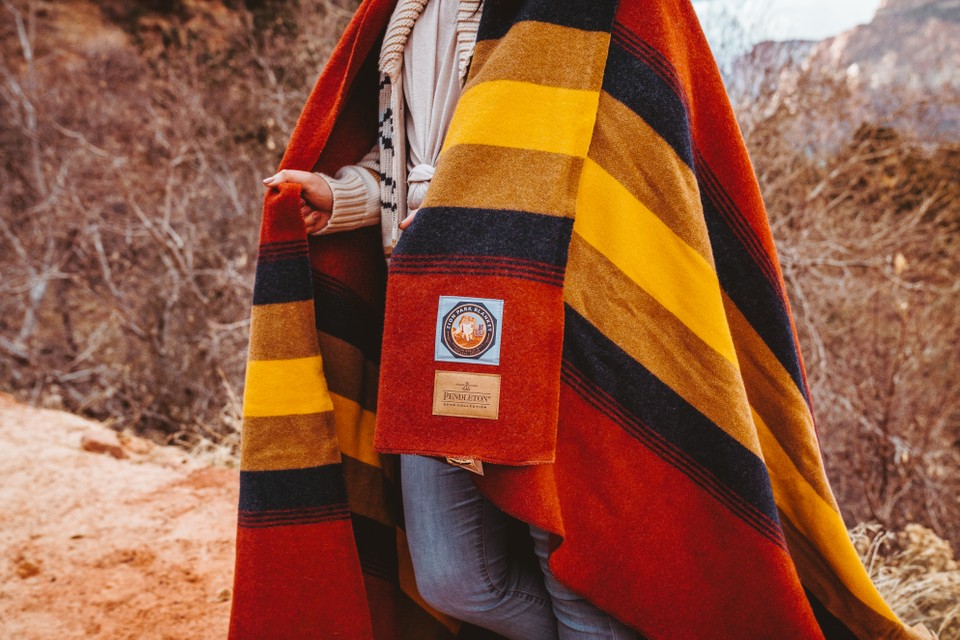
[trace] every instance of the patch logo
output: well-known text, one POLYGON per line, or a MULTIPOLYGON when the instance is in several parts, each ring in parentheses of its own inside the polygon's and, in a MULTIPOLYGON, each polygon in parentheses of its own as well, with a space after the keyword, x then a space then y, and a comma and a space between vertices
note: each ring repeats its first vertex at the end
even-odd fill
POLYGON ((496 335, 496 323, 490 312, 480 303, 466 302, 457 305, 443 317, 442 338, 443 343, 451 353, 462 358, 477 358, 487 351, 493 346, 496 335))
POLYGON ((454 298, 442 296, 439 304, 435 356, 438 361, 458 361, 469 360, 475 363, 495 365, 499 364, 501 327, 503 308, 503 301, 499 300, 454 298))

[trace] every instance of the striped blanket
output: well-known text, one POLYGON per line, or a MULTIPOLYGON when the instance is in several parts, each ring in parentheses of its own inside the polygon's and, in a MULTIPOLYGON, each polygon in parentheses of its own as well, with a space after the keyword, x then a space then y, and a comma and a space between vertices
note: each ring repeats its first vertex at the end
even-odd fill
MULTIPOLYGON (((783 281, 757 184, 718 73, 688 0, 487 0, 474 57, 426 202, 395 250, 387 276, 376 228, 307 239, 298 210, 299 187, 288 183, 266 194, 256 275, 244 409, 236 570, 231 639, 483 637, 483 633, 437 613, 418 596, 404 534, 396 452, 472 457, 487 462, 479 487, 505 511, 557 534, 551 565, 558 579, 651 639, 762 638, 914 638, 879 596, 854 551, 824 473, 805 377, 783 281)), ((281 167, 330 171, 359 159, 376 140, 379 43, 394 0, 363 0, 307 101, 281 167)))

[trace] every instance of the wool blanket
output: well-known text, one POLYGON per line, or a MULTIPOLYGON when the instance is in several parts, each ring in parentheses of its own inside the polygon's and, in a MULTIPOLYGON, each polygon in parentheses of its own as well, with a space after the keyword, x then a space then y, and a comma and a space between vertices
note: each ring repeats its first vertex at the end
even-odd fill
MULTIPOLYGON (((468 456, 487 462, 477 486, 504 511, 556 534, 550 565, 559 580, 651 639, 766 638, 892 639, 920 637, 903 626, 872 585, 848 537, 823 469, 806 379, 782 276, 756 180, 718 72, 688 0, 489 0, 483 10, 474 58, 427 199, 393 253, 388 277, 376 228, 308 239, 298 212, 299 186, 285 183, 265 196, 254 291, 243 415, 241 483, 231 639, 478 637, 480 633, 431 609, 418 595, 403 528, 396 452, 468 456)), ((316 83, 280 166, 329 172, 360 159, 377 137, 377 52, 394 0, 363 0, 316 83)))

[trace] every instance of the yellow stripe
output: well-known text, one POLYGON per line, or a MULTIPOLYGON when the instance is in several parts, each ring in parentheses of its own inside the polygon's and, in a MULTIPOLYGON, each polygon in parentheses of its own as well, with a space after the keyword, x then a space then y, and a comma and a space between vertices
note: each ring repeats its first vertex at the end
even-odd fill
POLYGON ((334 416, 341 453, 355 459, 376 467, 381 467, 380 456, 373 450, 373 438, 376 418, 375 413, 365 410, 356 402, 338 394, 330 393, 333 402, 334 416))
POLYGON ((830 564, 838 577, 854 596, 882 616, 896 622, 899 620, 883 599, 870 579, 858 556, 839 513, 808 484, 757 412, 753 410, 753 416, 761 443, 764 458, 770 473, 775 500, 778 507, 794 524, 803 536, 813 544, 830 564))
POLYGON ((600 252, 628 277, 647 292, 702 340, 737 368, 739 367, 724 310, 719 282, 711 264, 685 242, 598 164, 588 158, 584 163, 574 228, 574 232, 600 252))
POLYGON ((449 148, 459 144, 482 144, 559 153, 579 157, 586 157, 591 137, 599 99, 599 92, 546 86, 525 82, 505 80, 495 80, 478 84, 467 90, 460 98, 441 151, 441 155, 449 148))
POLYGON ((290 415, 298 415, 330 411, 333 407, 323 374, 321 357, 319 355, 301 358, 274 360, 249 360, 247 366, 243 405, 243 416, 256 417, 290 415))

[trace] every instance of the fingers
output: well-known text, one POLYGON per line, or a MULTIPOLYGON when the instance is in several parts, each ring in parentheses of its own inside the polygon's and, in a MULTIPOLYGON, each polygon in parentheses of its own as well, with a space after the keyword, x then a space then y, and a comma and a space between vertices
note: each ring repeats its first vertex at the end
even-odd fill
POLYGON ((409 215, 404 218, 398 225, 401 230, 406 230, 412 223, 416 216, 417 210, 413 210, 409 215))
POLYGON ((314 233, 326 227, 330 218, 330 214, 328 213, 315 210, 311 210, 304 218, 305 228, 308 234, 314 233))
POLYGON ((306 171, 286 169, 280 171, 272 176, 265 178, 262 182, 269 187, 275 187, 282 183, 287 182, 303 185, 309 184, 314 178, 314 174, 306 171))
POLYGON ((299 212, 303 219, 307 233, 314 233, 322 229, 328 224, 330 217, 330 212, 317 210, 310 205, 301 197, 299 212))
POLYGON ((278 188, 281 183, 291 183, 298 184, 302 187, 301 192, 302 198, 313 208, 321 211, 328 212, 332 209, 333 201, 333 194, 328 182, 318 174, 307 171, 285 169, 263 180, 263 184, 270 188, 278 188))

